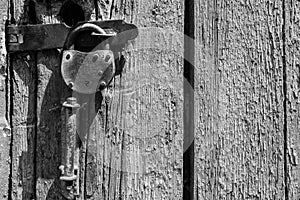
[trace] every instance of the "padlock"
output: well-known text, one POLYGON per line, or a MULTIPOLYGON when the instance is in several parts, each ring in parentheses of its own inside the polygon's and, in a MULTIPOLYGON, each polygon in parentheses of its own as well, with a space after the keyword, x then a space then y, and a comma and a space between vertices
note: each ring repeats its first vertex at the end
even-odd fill
POLYGON ((92 94, 106 87, 110 83, 114 76, 116 71, 114 53, 111 49, 111 42, 116 33, 112 32, 107 32, 100 27, 94 24, 88 23, 84 23, 72 30, 67 38, 63 49, 61 63, 61 72, 64 80, 67 85, 74 91, 85 94, 92 94), (100 43, 96 44, 91 51, 87 52, 76 50, 74 48, 76 41, 83 33, 89 31, 92 35, 94 34, 96 38, 101 38, 100 43))
MULTIPOLYGON (((98 91, 103 89, 109 85, 115 75, 120 73, 121 66, 125 63, 124 58, 120 52, 129 39, 134 39, 137 35, 137 28, 133 25, 122 23, 116 23, 116 21, 111 21, 106 24, 117 24, 116 31, 108 27, 104 29, 93 23, 86 23, 80 24, 71 31, 66 39, 63 49, 61 61, 61 70, 62 76, 66 84, 74 91, 83 94, 94 94, 98 91)), ((80 106, 75 97, 70 97, 63 103, 62 116, 62 120, 61 143, 62 141, 61 164, 59 167, 61 174, 60 178, 61 182, 61 194, 67 199, 74 199, 80 196, 79 192, 79 179, 80 161, 79 163, 80 138, 77 132, 79 124, 77 124, 77 110, 80 106)))
MULTIPOLYGON (((107 86, 115 75, 115 67, 114 54, 110 47, 111 40, 116 34, 112 32, 108 33, 97 25, 90 23, 85 23, 78 26, 70 32, 65 42, 62 54, 61 69, 62 76, 66 84, 74 91, 85 94, 93 94, 107 86), (95 41, 89 42, 93 44, 92 49, 88 49, 88 52, 81 51, 82 47, 77 47, 80 37, 89 36, 89 34, 95 34, 95 41)), ((61 179, 61 194, 68 199, 73 199, 79 196, 79 147, 80 139, 77 133, 76 111, 80 106, 74 97, 69 97, 63 105, 62 116, 62 129, 61 142, 62 140, 61 164, 59 168, 61 171, 60 181, 61 179)))

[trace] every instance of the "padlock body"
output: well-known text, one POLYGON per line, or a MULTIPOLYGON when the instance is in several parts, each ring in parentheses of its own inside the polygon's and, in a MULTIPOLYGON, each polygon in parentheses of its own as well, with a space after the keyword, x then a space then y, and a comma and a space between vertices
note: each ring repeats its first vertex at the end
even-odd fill
POLYGON ((62 75, 65 82, 72 90, 80 93, 87 94, 92 94, 100 90, 101 85, 108 85, 114 76, 115 70, 114 53, 110 50, 98 50, 90 52, 83 52, 75 50, 64 50, 62 55, 61 70, 62 75))

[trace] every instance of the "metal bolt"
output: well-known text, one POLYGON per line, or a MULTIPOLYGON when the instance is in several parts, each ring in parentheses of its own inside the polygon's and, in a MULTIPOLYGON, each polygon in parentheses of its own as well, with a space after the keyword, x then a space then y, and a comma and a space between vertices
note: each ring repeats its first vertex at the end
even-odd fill
POLYGON ((74 84, 73 82, 69 82, 68 86, 71 88, 73 88, 74 84))
POLYGON ((101 81, 100 83, 100 87, 104 87, 103 88, 107 86, 107 83, 105 81, 101 81))

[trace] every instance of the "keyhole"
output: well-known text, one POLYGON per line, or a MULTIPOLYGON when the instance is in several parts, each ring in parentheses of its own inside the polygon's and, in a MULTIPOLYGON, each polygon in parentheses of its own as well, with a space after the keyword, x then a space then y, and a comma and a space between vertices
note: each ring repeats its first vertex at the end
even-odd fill
POLYGON ((62 21, 63 22, 67 25, 69 26, 73 26, 77 24, 77 23, 81 21, 85 21, 85 17, 84 12, 80 5, 79 5, 75 3, 71 0, 67 1, 62 5, 62 6, 58 15, 59 15, 62 21))

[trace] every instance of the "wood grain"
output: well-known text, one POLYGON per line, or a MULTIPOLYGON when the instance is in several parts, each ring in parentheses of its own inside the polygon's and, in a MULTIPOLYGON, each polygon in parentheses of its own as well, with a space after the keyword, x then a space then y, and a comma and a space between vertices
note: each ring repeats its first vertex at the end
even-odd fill
POLYGON ((113 81, 112 86, 101 95, 103 99, 90 130, 90 137, 88 142, 87 177, 93 178, 94 182, 90 181, 86 189, 89 199, 182 199, 182 180, 183 100, 183 82, 182 78, 183 68, 183 40, 181 32, 183 31, 183 3, 179 1, 168 2, 164 1, 98 1, 101 19, 123 19, 127 22, 133 23, 139 27, 146 27, 140 30, 139 36, 135 42, 127 47, 127 51, 123 53, 126 59, 126 64, 121 76, 117 76, 113 81), (96 172, 93 168, 97 167, 96 172))
MULTIPOLYGON (((242 2, 232 1, 200 0, 195 3, 196 41, 195 92, 195 199, 299 199, 299 159, 300 153, 298 127, 299 122, 298 95, 299 86, 298 17, 299 3, 295 1, 275 1, 251 0, 242 2)), ((183 2, 179 0, 163 1, 97 0, 99 13, 95 13, 93 1, 75 0, 84 8, 86 19, 122 19, 139 27, 139 37, 116 56, 123 55, 127 61, 121 75, 115 77, 110 86, 100 93, 90 96, 84 96, 76 94, 82 107, 79 118, 79 131, 82 141, 81 155, 80 184, 81 199, 182 199, 183 135, 183 16, 183 2)), ((59 190, 59 183, 61 111, 61 103, 73 93, 66 88, 60 74, 60 57, 57 50, 12 54, 9 73, 10 109, 12 132, 12 148, 10 194, 13 199, 63 199, 59 190)), ((59 23, 58 13, 63 1, 53 1, 50 6, 37 0, 36 7, 36 23, 59 23)), ((28 1, 14 0, 13 18, 20 24, 35 21, 29 14, 28 1)))
MULTIPOLYGON (((59 179, 61 173, 58 168, 61 164, 61 130, 62 126, 61 121, 62 116, 61 115, 62 104, 66 99, 72 95, 72 91, 66 86, 61 75, 60 66, 60 54, 58 50, 49 50, 45 51, 39 51, 37 55, 38 84, 37 97, 37 135, 36 158, 36 163, 37 167, 36 174, 36 199, 47 199, 51 200, 56 199, 64 199, 60 186, 61 183, 59 179)), ((41 2, 37 2, 36 7, 36 14, 38 17, 38 22, 43 24, 58 23, 60 19, 58 15, 63 2, 57 1, 48 5, 41 2)), ((85 9, 86 17, 90 17, 92 8, 91 1, 75 1, 85 9)), ((80 188, 84 187, 84 170, 80 173, 81 183, 80 188)), ((81 156, 81 163, 84 164, 85 158, 81 156)), ((84 155, 85 150, 82 148, 82 155, 84 155)), ((82 195, 79 199, 85 199, 82 195)), ((81 189, 82 194, 84 194, 83 189, 81 189)), ((84 165, 81 167, 84 169, 84 165)))
POLYGON ((35 182, 34 184, 35 174, 35 166, 34 162, 35 152, 36 122, 36 76, 35 59, 34 54, 20 54, 12 56, 12 61, 11 65, 13 72, 11 75, 11 84, 13 84, 13 90, 12 103, 13 109, 11 113, 12 127, 12 170, 11 174, 12 188, 12 199, 27 199, 34 198, 35 182))
MULTIPOLYGON (((10 197, 13 199, 30 199, 35 197, 35 150, 36 128, 36 95, 37 73, 35 64, 36 60, 35 53, 17 53, 10 56, 10 72, 9 76, 10 94, 10 113, 12 131, 11 132, 12 136, 11 145, 11 157, 10 187, 9 190, 11 192, 10 197)), ((28 18, 24 17, 27 13, 27 6, 26 2, 15 0, 17 1, 13 1, 11 17, 18 23, 28 23, 28 18)))
POLYGON ((63 88, 64 84, 60 73, 60 59, 58 51, 54 50, 39 52, 37 56, 38 83, 37 96, 37 135, 36 158, 36 163, 37 167, 36 172, 36 199, 61 199, 61 194, 59 188, 59 180, 60 172, 58 168, 61 163, 60 157, 61 153, 60 143, 61 137, 61 106, 65 96, 68 94, 66 89, 63 88))
POLYGON ((198 169, 197 176, 197 199, 285 199, 284 144, 284 131, 283 56, 283 40, 282 23, 283 7, 279 1, 256 1, 252 0, 243 2, 231 1, 203 1, 199 2, 196 10, 198 22, 197 27, 198 59, 195 91, 197 104, 196 109, 196 132, 197 138, 196 165, 198 169))
POLYGON ((299 57, 300 53, 300 42, 299 33, 300 27, 298 21, 300 19, 299 10, 300 6, 299 2, 293 1, 284 1, 285 11, 283 17, 284 21, 285 37, 285 45, 286 75, 286 97, 286 124, 287 128, 286 143, 286 152, 287 172, 286 170, 287 178, 287 191, 288 199, 295 200, 300 198, 300 168, 299 164, 300 152, 299 121, 300 117, 299 102, 299 73, 300 61, 299 57))
POLYGON ((8 18, 7 14, 8 8, 8 3, 5 1, 1 1, 0 4, 0 103, 1 101, 0 110, 0 168, 0 198, 7 199, 9 195, 9 186, 10 164, 10 147, 11 137, 10 126, 8 120, 8 114, 7 110, 8 106, 7 96, 8 92, 7 84, 8 78, 7 74, 8 67, 6 59, 5 38, 5 28, 4 24, 8 18))

